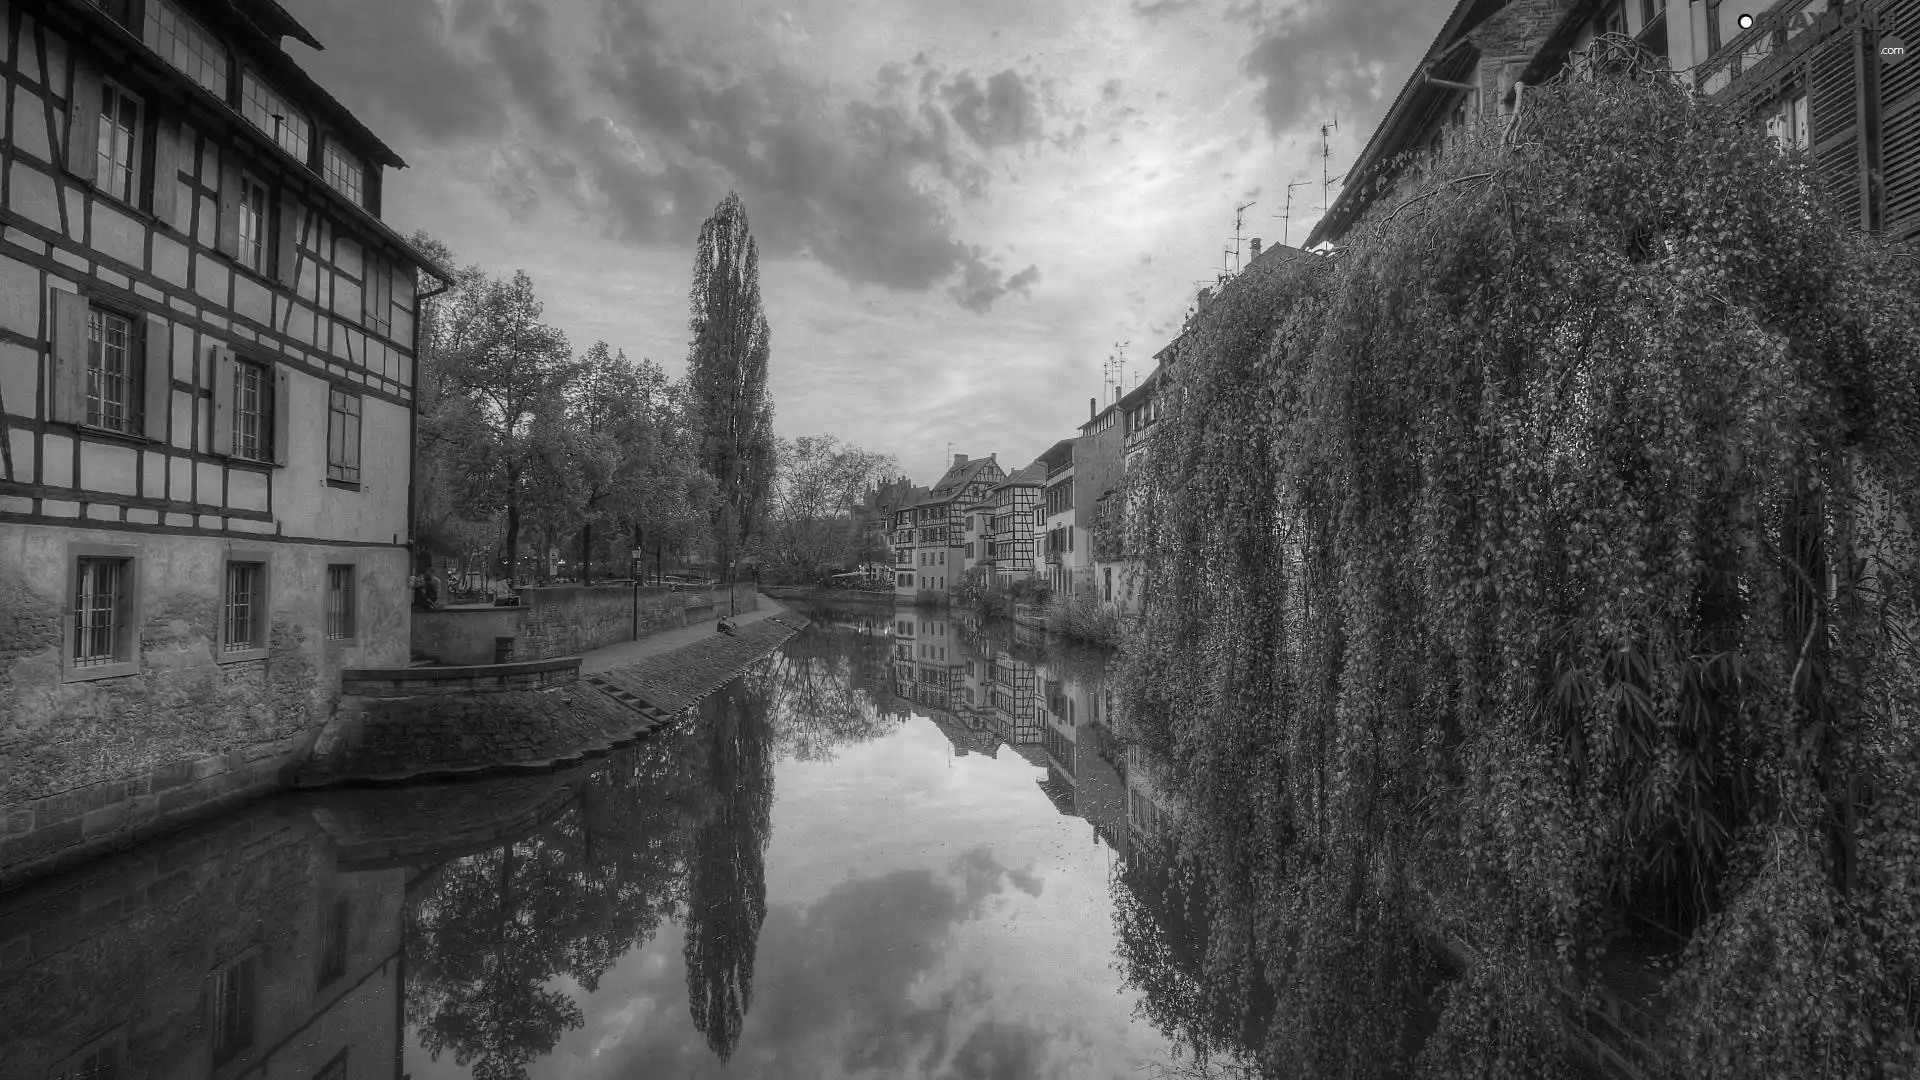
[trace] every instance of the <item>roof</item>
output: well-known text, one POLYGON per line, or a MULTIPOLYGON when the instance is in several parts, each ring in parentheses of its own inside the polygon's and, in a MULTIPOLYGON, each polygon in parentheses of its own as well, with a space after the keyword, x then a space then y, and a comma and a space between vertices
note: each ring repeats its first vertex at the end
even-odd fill
POLYGON ((1441 29, 1415 66, 1396 98, 1347 172, 1339 195, 1311 231, 1304 246, 1311 248, 1344 230, 1371 200, 1373 183, 1381 166, 1400 152, 1437 97, 1459 92, 1428 84, 1422 74, 1427 67, 1464 41, 1466 33, 1506 5, 1507 0, 1458 0, 1441 29))
POLYGON ((951 467, 932 488, 927 502, 945 502, 972 481, 982 478, 983 473, 1000 471, 997 461, 993 455, 982 458, 976 458, 951 467))
POLYGON ((264 32, 273 37, 290 36, 317 51, 325 49, 317 39, 275 0, 236 0, 243 14, 264 32))
POLYGON ((1070 438, 1059 441, 1040 455, 1037 461, 1044 469, 1049 470, 1058 465, 1071 462, 1073 458, 1073 448, 1076 440, 1070 438))
POLYGON ((1045 480, 1045 466, 1037 461, 1009 475, 990 490, 998 490, 1011 487, 1026 486, 1038 487, 1043 485, 1045 480))

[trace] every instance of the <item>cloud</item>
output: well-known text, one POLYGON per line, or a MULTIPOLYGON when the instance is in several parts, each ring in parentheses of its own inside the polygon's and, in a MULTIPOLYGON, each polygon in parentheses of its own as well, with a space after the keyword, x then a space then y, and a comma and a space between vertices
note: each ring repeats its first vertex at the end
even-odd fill
POLYGON ((1157 21, 1163 17, 1171 15, 1197 4, 1199 0, 1154 0, 1150 3, 1134 0, 1130 7, 1135 15, 1150 21, 1157 21))
POLYGON ((961 235, 955 207, 987 196, 993 182, 992 154, 1044 137, 1046 105, 1027 77, 1009 67, 987 77, 945 70, 922 55, 877 67, 866 93, 802 73, 765 41, 719 51, 659 13, 653 0, 596 0, 562 6, 535 0, 451 0, 362 6, 346 0, 303 0, 301 16, 330 30, 329 48, 316 65, 375 126, 398 126, 430 144, 479 152, 485 186, 508 212, 523 217, 550 200, 575 206, 615 239, 630 243, 691 242, 707 214, 730 189, 741 193, 767 256, 811 256, 850 283, 922 291, 941 286, 977 311, 1038 275, 1006 282, 961 235))
POLYGON ((1015 292, 1030 296, 1030 288, 1039 278, 1038 266, 1030 265, 1006 279, 1001 271, 986 264, 976 250, 963 269, 960 280, 948 290, 949 294, 968 310, 984 312, 1005 295, 1015 292))
POLYGON ((1321 119, 1329 112, 1357 118, 1356 129, 1370 128, 1377 110, 1404 79, 1409 58, 1423 52, 1431 40, 1437 8, 1428 0, 1310 0, 1282 14, 1264 29, 1264 36, 1242 60, 1245 72, 1265 82, 1260 104, 1271 133, 1321 119))
POLYGON ((1041 127, 1037 101, 1023 78, 1009 68, 991 76, 983 86, 971 73, 963 73, 940 88, 940 92, 955 123, 980 146, 987 148, 1012 145, 1041 137, 1041 127))
MULTIPOLYGON (((984 846, 966 852, 949 869, 956 880, 919 868, 841 882, 808 907, 773 904, 760 933, 753 1005, 746 1014, 743 1040, 724 1071, 684 1020, 684 990, 672 967, 616 975, 587 1003, 584 1037, 591 1045, 612 1047, 609 1054, 576 1063, 568 1073, 595 1077, 752 1075, 949 1074, 964 1077, 1035 1077, 1050 1040, 1027 1025, 994 1019, 989 986, 977 970, 934 990, 928 980, 949 963, 955 927, 978 916, 1009 883, 1035 896, 1039 887, 1032 875, 1003 867, 984 846)), ((678 950, 666 932, 650 948, 670 955, 678 950)))

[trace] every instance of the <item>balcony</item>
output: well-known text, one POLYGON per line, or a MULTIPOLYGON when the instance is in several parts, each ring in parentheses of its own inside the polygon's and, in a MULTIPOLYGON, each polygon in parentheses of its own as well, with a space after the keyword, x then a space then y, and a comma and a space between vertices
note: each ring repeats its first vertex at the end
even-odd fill
POLYGON ((1054 567, 1060 567, 1063 563, 1063 552, 1056 550, 1050 550, 1046 552, 1045 559, 1047 565, 1054 567))

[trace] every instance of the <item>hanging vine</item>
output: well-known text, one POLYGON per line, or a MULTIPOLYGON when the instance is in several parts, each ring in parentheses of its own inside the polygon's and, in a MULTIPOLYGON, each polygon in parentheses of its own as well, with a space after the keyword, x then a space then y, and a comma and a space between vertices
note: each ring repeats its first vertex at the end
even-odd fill
POLYGON ((1466 138, 1365 222, 1337 257, 1303 256, 1242 274, 1200 318, 1175 359, 1166 415, 1129 486, 1139 508, 1147 601, 1121 676, 1130 730, 1171 775, 1184 803, 1181 866, 1205 907, 1200 1014, 1217 1037, 1225 1011, 1261 1002, 1261 1060, 1301 1076, 1555 1076, 1607 1052, 1674 1078, 1910 1076, 1920 966, 1920 694, 1912 639, 1920 549, 1920 310, 1907 261, 1842 227, 1809 159, 1783 154, 1751 124, 1664 81, 1604 72, 1528 89, 1525 127, 1466 138), (1598 1000, 1615 1000, 1619 1029, 1594 1034, 1598 1000))

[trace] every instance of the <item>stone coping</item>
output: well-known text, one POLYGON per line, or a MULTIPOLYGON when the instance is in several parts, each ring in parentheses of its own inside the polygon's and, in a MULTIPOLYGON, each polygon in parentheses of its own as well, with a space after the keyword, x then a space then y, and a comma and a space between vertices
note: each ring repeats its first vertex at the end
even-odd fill
POLYGON ((578 655, 565 657, 484 665, 414 667, 383 669, 344 669, 341 674, 342 681, 425 681, 483 678, 542 673, 580 667, 583 658, 578 655))

